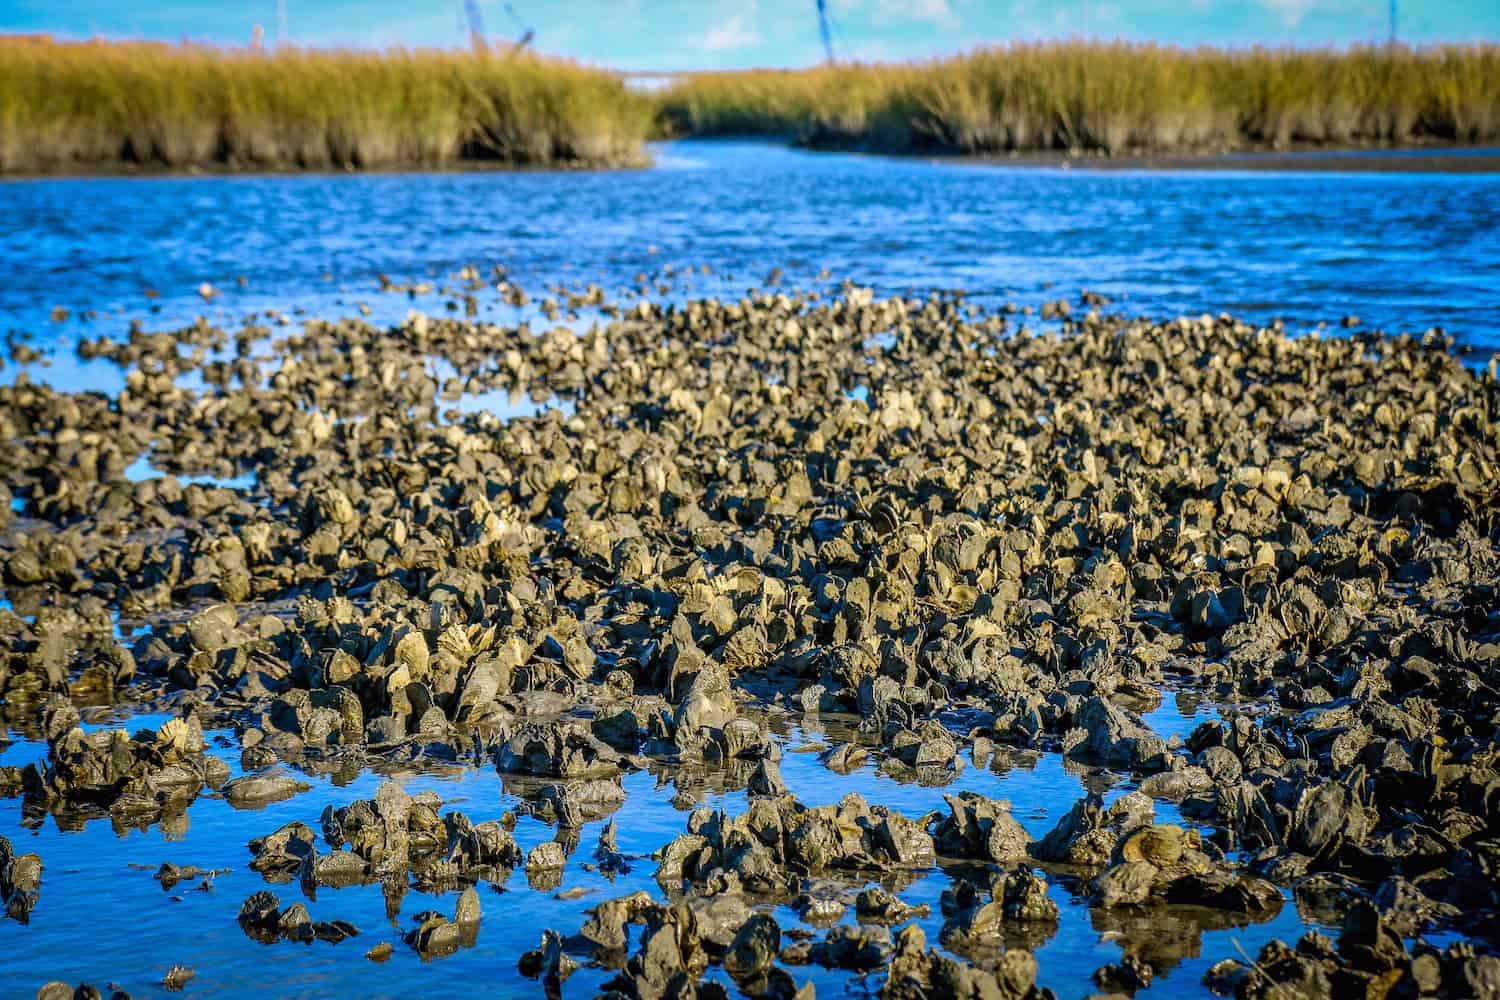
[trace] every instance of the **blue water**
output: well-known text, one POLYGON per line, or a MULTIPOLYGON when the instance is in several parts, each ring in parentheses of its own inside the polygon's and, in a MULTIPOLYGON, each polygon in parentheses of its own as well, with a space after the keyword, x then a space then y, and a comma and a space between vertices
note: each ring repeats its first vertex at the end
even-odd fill
MULTIPOLYGON (((532 996, 536 985, 520 976, 514 961, 550 927, 571 934, 585 921, 585 911, 605 899, 643 889, 659 897, 652 860, 642 858, 615 879, 585 868, 604 821, 586 823, 558 887, 534 888, 519 869, 496 891, 480 885, 484 914, 476 947, 427 963, 400 941, 414 914, 429 909, 451 912, 455 897, 409 892, 396 921, 387 920, 379 885, 321 890, 310 900, 293 884, 268 886, 248 867, 247 841, 297 819, 317 828, 322 808, 372 797, 382 778, 366 771, 350 781, 311 776, 312 791, 257 810, 238 810, 207 794, 189 808, 185 829, 114 832, 107 818, 89 822, 81 832, 63 832, 50 819, 32 831, 18 828, 19 802, 0 805, 3 829, 19 853, 37 851, 46 865, 41 897, 28 926, 0 920, 0 946, 7 955, 0 996, 21 996, 50 979, 118 983, 136 994, 155 995, 168 966, 181 961, 197 970, 186 996, 326 995, 469 997, 480 978, 498 996, 532 996), (348 919, 362 935, 339 944, 260 944, 246 937, 233 918, 244 898, 263 887, 279 894, 283 907, 301 899, 317 920, 348 919), (150 876, 162 862, 228 870, 203 891, 191 880, 164 892, 150 876), (395 946, 391 960, 378 966, 363 959, 364 952, 383 940, 395 946)), ((793 728, 783 736, 782 775, 806 805, 832 804, 851 791, 913 817, 946 809, 942 796, 964 790, 1012 799, 1017 819, 1036 837, 1044 836, 1076 799, 1110 775, 1047 755, 1002 751, 1002 768, 968 767, 944 788, 899 782, 879 770, 876 758, 846 777, 828 772, 811 751, 824 745, 816 729, 793 728)), ((1057 930, 1037 951, 1045 983, 1067 998, 1090 993, 1092 969, 1121 957, 1120 937, 1061 882, 1050 889, 1062 912, 1057 930)), ((746 793, 704 789, 684 802, 650 773, 626 776, 627 805, 616 813, 619 848, 627 855, 646 855, 682 832, 693 804, 740 813, 746 808, 746 793)), ((1161 992, 1200 994, 1203 971, 1239 947, 1254 955, 1270 937, 1296 938, 1305 926, 1290 901, 1276 919, 1238 929, 1206 930, 1172 965, 1157 968, 1161 992)), ((409 792, 432 790, 476 822, 498 818, 522 800, 493 768, 452 768, 395 776, 409 792)), ((920 872, 900 894, 907 903, 930 905, 930 916, 919 921, 933 944, 943 923, 938 901, 950 879, 939 870, 920 872)), ((790 969, 798 982, 813 979, 821 996, 858 992, 857 976, 814 966, 790 969)), ((587 965, 568 980, 564 995, 592 996, 613 973, 587 965)), ((524 852, 554 835, 552 826, 521 815, 514 834, 524 852)), ((46 754, 14 733, 11 748, 0 747, 0 764, 19 766, 46 754)), ((210 739, 210 747, 239 775, 238 753, 210 739)), ((159 724, 165 717, 145 716, 118 723, 128 730, 159 724)), ((1174 808, 1158 804, 1157 822, 1181 821, 1174 808)), ((784 928, 799 925, 788 906, 774 911, 784 928)), ((1110 801, 1129 787, 1117 784, 1105 797, 1110 801)))
MULTIPOLYGON (((48 344, 80 332, 118 334, 135 318, 153 329, 205 314, 227 324, 270 309, 287 316, 352 314, 364 302, 375 320, 396 319, 413 307, 443 313, 445 296, 378 293, 376 275, 441 284, 460 267, 501 265, 534 294, 551 281, 621 290, 665 268, 711 267, 692 282, 698 292, 736 297, 779 267, 787 284, 812 284, 823 271, 889 292, 962 288, 983 299, 1034 304, 1086 288, 1110 295, 1127 311, 1156 315, 1232 311, 1260 321, 1280 317, 1299 330, 1357 313, 1365 325, 1412 332, 1440 325, 1477 350, 1500 350, 1500 175, 1362 174, 1184 171, 1098 172, 810 153, 759 143, 693 141, 660 146, 655 170, 592 173, 505 173, 57 179, 0 182, 0 330, 26 330, 48 344), (206 303, 197 292, 206 282, 219 292, 206 303), (70 312, 62 324, 48 318, 59 305, 70 312)), ((487 301, 482 317, 509 320, 516 308, 487 301)), ((60 381, 96 377, 58 359, 60 381)))
MULTIPOLYGON (((123 336, 132 321, 163 330, 204 315, 221 325, 351 315, 363 306, 374 323, 398 320, 411 309, 446 314, 459 267, 500 268, 539 299, 551 283, 668 298, 696 295, 737 297, 781 271, 781 285, 833 289, 843 278, 889 293, 963 288, 985 302, 1032 306, 1088 288, 1116 299, 1115 309, 1152 315, 1230 311, 1304 330, 1357 313, 1364 326, 1414 332, 1441 325, 1476 353, 1500 349, 1500 175, 1092 172, 807 153, 754 143, 683 142, 657 148, 657 168, 634 172, 75 179, 0 181, 0 333, 28 334, 46 362, 0 367, 0 382, 25 372, 63 387, 117 393, 124 382, 113 364, 79 361, 71 349, 77 336, 123 336), (379 275, 433 285, 428 294, 380 293, 379 275)), ((174 961, 196 968, 187 996, 401 996, 536 995, 514 964, 547 926, 571 934, 598 900, 643 889, 659 896, 648 859, 613 881, 584 869, 602 822, 587 824, 561 887, 587 891, 578 899, 531 887, 519 870, 496 893, 485 888, 478 946, 426 964, 399 941, 417 911, 452 908, 453 899, 410 894, 393 926, 377 886, 322 891, 308 906, 316 920, 350 919, 365 933, 340 945, 256 944, 233 921, 241 900, 264 884, 248 867, 247 841, 295 818, 316 826, 322 807, 372 796, 380 778, 366 771, 349 782, 314 776, 312 792, 252 812, 204 795, 187 812, 187 826, 116 833, 105 819, 67 833, 51 822, 23 830, 18 800, 0 800, 0 831, 45 861, 43 888, 29 927, 0 919, 0 997, 28 996, 47 979, 119 984, 148 996, 174 961), (166 894, 149 876, 165 860, 231 870, 202 892, 185 882, 166 894), (385 966, 365 962, 363 952, 382 940, 396 945, 385 966)), ((1012 800, 1015 815, 1034 835, 1044 834, 1086 789, 1125 793, 1123 777, 1043 755, 1010 755, 999 768, 969 766, 944 789, 897 781, 874 761, 846 778, 824 769, 813 752, 828 741, 814 724, 783 733, 785 780, 804 803, 821 804, 855 791, 914 817, 943 807, 942 794, 965 788, 1012 800)), ((1122 927, 1090 910, 1074 882, 1053 876, 1049 889, 1063 911, 1057 932, 1038 949, 1042 983, 1071 998, 1092 992, 1091 971, 1121 956, 1122 927)), ((1156 996, 1203 995, 1202 972, 1222 958, 1252 955, 1273 935, 1292 941, 1309 925, 1291 901, 1266 924, 1188 935, 1157 971, 1156 996)), ((669 780, 640 772, 625 779, 628 801, 617 814, 621 850, 648 854, 684 830, 688 807, 669 780)), ((479 822, 518 806, 517 792, 490 768, 439 768, 398 776, 410 790, 433 789, 479 822)), ((487 391, 439 395, 439 412, 488 412, 501 420, 571 403, 487 391)), ((1163 737, 1184 736, 1215 711, 1171 694, 1144 718, 1163 737)), ((928 871, 901 892, 905 901, 933 906, 923 925, 936 944, 946 872, 928 871)), ((796 981, 815 980, 820 996, 857 995, 879 984, 812 967, 791 969, 796 981)), ((547 325, 538 305, 510 306, 488 293, 478 301, 481 319, 547 325)), ((14 732, 0 740, 0 765, 19 766, 45 757, 45 747, 14 732)), ((586 966, 564 985, 568 996, 593 993, 610 974, 586 966)), ((746 795, 709 788, 695 791, 696 802, 740 812, 746 795)), ((551 827, 522 816, 515 833, 524 850, 553 835, 551 827)), ((147 454, 126 471, 132 480, 161 474, 147 454)), ((215 749, 239 772, 232 734, 219 734, 215 749)), ((253 478, 243 476, 206 482, 252 490, 253 478)), ((1158 822, 1181 821, 1177 809, 1159 802, 1158 822)), ((277 886, 284 906, 302 898, 295 886, 277 886)), ((440 381, 457 374, 433 358, 440 381)), ((779 907, 784 928, 797 917, 779 907)))
MULTIPOLYGON (((229 477, 218 477, 207 475, 177 475, 173 476, 183 485, 196 484, 231 489, 247 490, 253 487, 256 480, 254 473, 246 473, 229 477)), ((170 474, 157 469, 147 457, 140 457, 124 469, 124 476, 132 482, 165 476, 170 474)))

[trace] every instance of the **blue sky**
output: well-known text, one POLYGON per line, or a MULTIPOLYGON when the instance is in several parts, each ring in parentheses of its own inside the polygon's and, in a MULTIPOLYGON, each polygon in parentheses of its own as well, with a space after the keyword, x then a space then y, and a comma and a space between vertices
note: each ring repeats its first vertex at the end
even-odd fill
MULTIPOLYGON (((867 60, 929 57, 1005 40, 1057 38, 1080 34, 1194 45, 1344 45, 1386 37, 1388 0, 829 0, 840 57, 867 60)), ((479 0, 489 34, 515 38, 523 25, 535 28, 537 47, 546 52, 633 70, 806 65, 822 57, 812 0, 510 0, 518 18, 509 17, 504 0, 479 0)), ((277 0, 198 2, 194 0, 0 0, 0 31, 43 32, 75 37, 190 39, 226 44, 245 44, 257 22, 275 38, 277 0)), ((290 40, 308 46, 450 46, 463 43, 459 0, 413 3, 408 0, 285 0, 290 40)), ((1400 35, 1412 42, 1500 40, 1500 0, 1401 0, 1400 35)))

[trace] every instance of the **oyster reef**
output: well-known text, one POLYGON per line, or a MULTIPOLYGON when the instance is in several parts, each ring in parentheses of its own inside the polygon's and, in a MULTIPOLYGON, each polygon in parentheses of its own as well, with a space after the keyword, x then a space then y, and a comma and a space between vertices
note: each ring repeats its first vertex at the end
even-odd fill
POLYGON ((952 296, 883 299, 848 285, 834 294, 593 306, 608 322, 545 331, 415 314, 388 329, 355 319, 85 339, 78 353, 122 369, 118 393, 56 391, 22 376, 0 390, 0 691, 11 734, 0 742, 0 890, 6 995, 105 997, 112 992, 589 995, 628 998, 874 996, 1008 999, 1139 992, 1275 997, 1494 996, 1500 993, 1500 837, 1497 382, 1436 337, 1292 336, 1218 315, 1154 322, 1112 315, 1096 296, 1048 304, 1041 328, 952 296), (509 420, 481 404, 515 395, 509 420))

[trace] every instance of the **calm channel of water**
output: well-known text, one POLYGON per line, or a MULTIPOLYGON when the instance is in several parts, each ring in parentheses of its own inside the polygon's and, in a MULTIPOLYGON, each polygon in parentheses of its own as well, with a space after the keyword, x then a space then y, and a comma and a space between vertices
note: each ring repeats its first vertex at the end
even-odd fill
POLYGON ((800 152, 766 144, 699 141, 662 145, 655 170, 607 173, 503 173, 62 179, 0 182, 0 330, 27 330, 49 340, 81 330, 116 333, 130 317, 160 326, 205 314, 227 322, 260 308, 337 315, 363 300, 379 315, 398 315, 410 306, 403 296, 373 295, 377 273, 401 279, 447 275, 462 265, 504 265, 521 284, 593 282, 612 290, 665 266, 709 265, 713 273, 696 286, 707 294, 736 295, 780 267, 791 284, 825 271, 891 292, 962 288, 980 297, 1033 303, 1088 288, 1116 297, 1126 311, 1157 315, 1225 311, 1306 327, 1356 314, 1368 325, 1409 332, 1440 325, 1477 350, 1500 350, 1500 175, 1110 171, 1014 168, 800 152), (207 306, 195 291, 205 281, 223 292, 207 306), (76 318, 60 325, 48 318, 61 305, 76 318), (81 323, 77 314, 91 308, 99 318, 81 323))

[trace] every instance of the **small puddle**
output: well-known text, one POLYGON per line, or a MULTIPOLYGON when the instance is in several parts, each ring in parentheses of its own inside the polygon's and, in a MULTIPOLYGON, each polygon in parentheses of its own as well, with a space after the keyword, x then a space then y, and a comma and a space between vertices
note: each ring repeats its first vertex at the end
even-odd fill
MULTIPOLYGON (((27 739, 24 734, 14 730, 8 730, 10 743, 4 738, 0 738, 0 766, 23 768, 29 764, 44 762, 47 757, 47 747, 44 742, 27 739)), ((7 836, 15 837, 7 829, 7 836)))
POLYGON ((468 416, 487 414, 502 422, 507 422, 513 419, 535 417, 548 410, 558 410, 566 417, 571 417, 576 410, 576 401, 551 394, 540 400, 519 387, 499 387, 462 392, 455 396, 445 396, 442 387, 454 380, 466 385, 470 380, 450 362, 440 357, 427 357, 428 372, 440 388, 434 405, 445 423, 458 423, 468 416))
POLYGON ((253 471, 230 477, 223 477, 205 474, 185 475, 164 472, 153 465, 148 457, 142 456, 130 464, 124 471, 127 481, 138 482, 150 479, 171 477, 176 479, 181 485, 196 485, 242 491, 248 491, 257 484, 257 476, 253 471))
POLYGON ((151 631, 151 626, 143 622, 127 623, 122 621, 119 611, 112 612, 113 630, 116 640, 127 646, 131 646, 140 638, 151 631))
POLYGON ((1175 736, 1185 740, 1197 726, 1204 722, 1220 719, 1220 715, 1216 707, 1204 701, 1200 697, 1188 692, 1164 690, 1161 704, 1156 708, 1141 715, 1142 720, 1155 734, 1169 741, 1175 736))
MULTIPOLYGON (((11 600, 7 597, 0 595, 0 608, 13 614, 15 614, 14 606, 11 600)), ((35 615, 19 615, 21 619, 29 624, 35 624, 35 615)))
POLYGON ((571 417, 576 411, 576 402, 555 396, 539 401, 520 391, 499 388, 471 393, 465 393, 455 400, 440 400, 438 405, 445 418, 456 415, 456 417, 445 422, 458 422, 467 416, 487 414, 503 422, 519 418, 535 417, 549 410, 558 410, 566 417, 571 417))
POLYGON ((71 342, 47 355, 43 361, 12 365, 8 364, 0 370, 0 386, 12 386, 23 373, 32 384, 49 385, 60 391, 79 392, 97 392, 114 399, 126 388, 125 370, 112 361, 104 359, 81 359, 73 351, 71 342))

